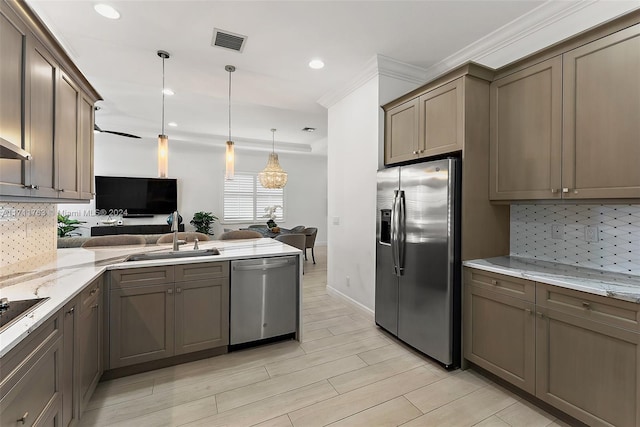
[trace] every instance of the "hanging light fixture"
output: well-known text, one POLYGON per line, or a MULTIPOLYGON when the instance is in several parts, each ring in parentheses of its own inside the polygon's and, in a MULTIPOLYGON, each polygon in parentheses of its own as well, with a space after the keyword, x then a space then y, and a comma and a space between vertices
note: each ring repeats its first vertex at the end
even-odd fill
POLYGON ((225 163, 226 166, 225 171, 225 180, 232 180, 234 177, 234 166, 235 162, 234 143, 231 137, 231 74, 236 70, 235 66, 231 65, 226 65, 225 69, 229 74, 229 84, 228 107, 228 118, 229 138, 226 142, 226 146, 225 163))
POLYGON ((275 135, 276 129, 271 129, 272 135, 272 153, 269 154, 269 158, 266 166, 263 171, 259 173, 259 179, 262 186, 266 188, 275 189, 284 188, 287 182, 288 174, 280 167, 278 156, 275 152, 275 135))
POLYGON ((158 161, 158 176, 161 178, 167 178, 168 174, 168 136, 164 133, 165 113, 165 59, 171 58, 168 52, 158 49, 157 54, 162 60, 162 123, 161 127, 162 131, 158 138, 158 149, 157 153, 158 161))

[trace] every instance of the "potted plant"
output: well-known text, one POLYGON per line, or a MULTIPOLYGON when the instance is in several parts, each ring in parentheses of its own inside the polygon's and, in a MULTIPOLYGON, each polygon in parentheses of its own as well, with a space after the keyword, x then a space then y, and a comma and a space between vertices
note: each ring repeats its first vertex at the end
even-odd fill
MULTIPOLYGON (((58 237, 67 237, 71 235, 76 229, 81 227, 79 224, 87 223, 85 221, 81 221, 69 218, 69 215, 63 215, 58 213, 57 217, 58 223, 58 237)), ((78 234, 77 232, 73 234, 78 234)))
POLYGON ((197 232, 204 233, 202 234, 212 235, 211 227, 218 218, 210 212, 205 212, 201 211, 195 213, 192 220, 190 222, 191 225, 195 226, 197 232))

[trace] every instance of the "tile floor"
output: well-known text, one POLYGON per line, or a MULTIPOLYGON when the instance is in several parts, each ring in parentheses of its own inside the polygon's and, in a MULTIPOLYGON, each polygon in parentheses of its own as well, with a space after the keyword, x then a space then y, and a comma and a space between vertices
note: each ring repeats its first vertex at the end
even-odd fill
POLYGON ((448 372, 432 361, 400 344, 376 327, 371 316, 326 290, 326 248, 318 247, 316 251, 317 265, 307 262, 304 278, 304 339, 302 343, 288 341, 240 351, 208 359, 100 383, 82 419, 81 427, 98 426, 228 426, 295 427, 328 426, 337 427, 376 426, 476 426, 480 427, 521 426, 568 426, 552 416, 498 386, 471 370, 448 372))

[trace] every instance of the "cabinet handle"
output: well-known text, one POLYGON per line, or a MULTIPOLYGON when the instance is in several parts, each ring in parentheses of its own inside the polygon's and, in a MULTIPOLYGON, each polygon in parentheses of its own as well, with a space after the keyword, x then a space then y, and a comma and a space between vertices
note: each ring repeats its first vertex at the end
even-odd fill
POLYGON ((167 289, 167 293, 170 294, 174 293, 173 292, 173 289, 167 289))
POLYGON ((551 189, 551 193, 554 194, 558 193, 558 189, 552 188, 551 189))
POLYGON ((491 282, 492 285, 496 285, 496 286, 498 285, 498 281, 494 279, 492 279, 491 282))
POLYGON ((532 314, 533 314, 532 310, 527 308, 524 310, 527 314, 531 315, 532 314))
POLYGON ((176 288, 176 292, 179 293, 181 293, 182 289, 181 291, 181 288, 177 287, 179 288, 176 288))
POLYGON ((545 317, 545 315, 541 312, 537 312, 538 317, 542 318, 541 319, 545 317))
POLYGON ((94 288, 94 289, 90 291, 90 294, 91 296, 95 294, 98 290, 98 288, 94 288))
POLYGON ((417 149, 416 151, 415 149, 413 152, 414 155, 417 155, 418 153, 417 149))
POLYGON ((99 307, 99 304, 96 304, 92 306, 89 308, 96 309, 99 307))
POLYGON ((586 309, 588 310, 591 309, 590 304, 591 303, 586 302, 582 302, 582 306, 586 309))
POLYGON ((72 315, 74 313, 75 309, 75 307, 73 307, 67 311, 66 314, 68 315, 72 315))
POLYGON ((23 416, 15 422, 19 422, 23 424, 24 425, 29 414, 28 412, 25 412, 23 416))
POLYGON ((36 185, 30 184, 32 185, 24 185, 23 188, 28 189, 34 190, 38 190, 40 186, 36 185))
POLYGON ((562 193, 569 193, 569 188, 562 188, 562 193))
POLYGON ((425 150, 423 149, 422 149, 418 150, 418 152, 419 154, 424 153, 425 150))

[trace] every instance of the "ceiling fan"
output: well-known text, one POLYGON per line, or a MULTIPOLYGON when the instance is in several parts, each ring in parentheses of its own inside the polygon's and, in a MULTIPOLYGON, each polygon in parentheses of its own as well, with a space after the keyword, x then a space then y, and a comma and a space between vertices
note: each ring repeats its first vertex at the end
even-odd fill
POLYGON ((94 131, 102 133, 107 133, 125 137, 140 139, 142 137, 135 135, 121 132, 106 130, 101 129, 98 125, 94 123, 94 131))
MULTIPOLYGON (((141 137, 139 136, 127 133, 114 131, 106 130, 101 129, 94 121, 94 131, 96 132, 113 134, 116 135, 130 138, 141 139, 141 137)), ((94 106, 94 111, 98 111, 102 108, 98 106, 94 106)))

